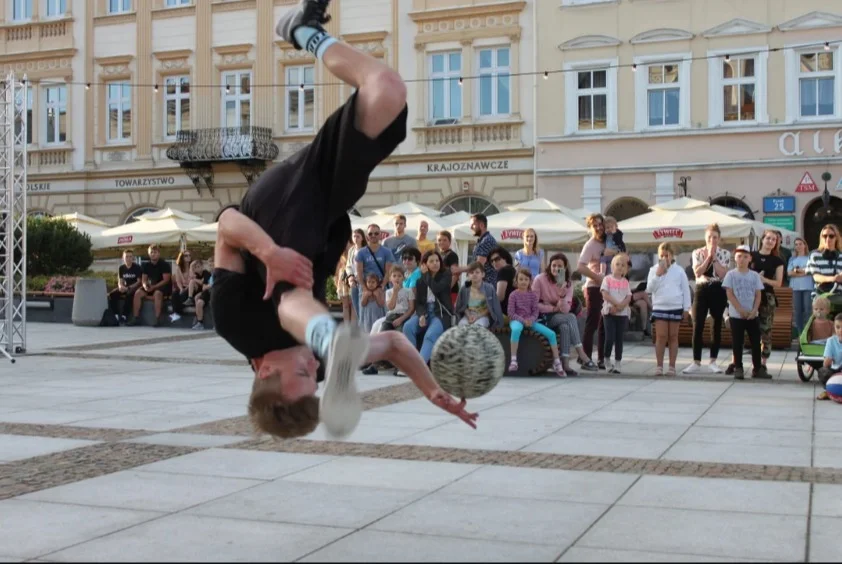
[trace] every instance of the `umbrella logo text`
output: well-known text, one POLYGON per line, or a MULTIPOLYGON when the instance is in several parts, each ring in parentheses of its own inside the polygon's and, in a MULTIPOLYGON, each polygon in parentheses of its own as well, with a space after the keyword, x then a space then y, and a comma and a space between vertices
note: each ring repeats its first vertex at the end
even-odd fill
POLYGON ((129 235, 130 236, 123 236, 118 238, 117 243, 118 245, 129 244, 133 241, 133 236, 129 235))
POLYGON ((682 229, 678 228, 661 228, 653 231, 653 236, 656 240, 666 238, 683 238, 684 233, 682 229))
POLYGON ((511 229, 509 230, 503 230, 501 233, 501 237, 503 240, 510 239, 522 239, 524 231, 517 229, 511 229))

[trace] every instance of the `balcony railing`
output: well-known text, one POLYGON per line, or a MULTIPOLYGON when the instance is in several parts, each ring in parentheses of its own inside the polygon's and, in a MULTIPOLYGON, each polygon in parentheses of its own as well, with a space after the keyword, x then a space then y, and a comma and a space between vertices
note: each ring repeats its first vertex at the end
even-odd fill
POLYGON ((521 133, 522 122, 518 121, 509 122, 452 124, 442 125, 430 125, 414 128, 416 136, 416 145, 418 149, 430 151, 447 150, 467 150, 497 147, 513 148, 522 146, 521 133))
POLYGON ((248 161, 273 161, 279 155, 279 148, 273 141, 272 129, 263 127, 231 127, 178 131, 175 143, 167 149, 166 154, 169 159, 183 164, 248 161))

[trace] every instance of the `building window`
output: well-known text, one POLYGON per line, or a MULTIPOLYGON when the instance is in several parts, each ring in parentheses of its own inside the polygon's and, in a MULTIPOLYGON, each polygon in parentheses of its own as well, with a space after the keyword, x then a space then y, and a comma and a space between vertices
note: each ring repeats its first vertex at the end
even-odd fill
POLYGON ((442 206, 441 210, 444 216, 454 213, 462 211, 473 215, 479 213, 489 216, 500 212, 499 208, 490 200, 476 196, 459 196, 442 206))
POLYGON ((66 13, 66 4, 67 0, 46 0, 46 12, 48 17, 60 17, 66 13))
MULTIPOLYGON (((26 134, 25 143, 29 144, 33 143, 33 137, 32 133, 33 129, 33 91, 31 87, 27 87, 25 90, 26 94, 25 108, 26 116, 26 134)), ((16 138, 22 134, 23 120, 17 117, 15 121, 15 136, 16 138)), ((22 108, 24 105, 24 101, 19 97, 16 102, 17 106, 22 108)))
POLYGON ((803 52, 799 54, 799 90, 800 118, 813 118, 830 117, 836 115, 835 100, 836 94, 835 71, 835 53, 831 51, 820 51, 816 52, 803 52))
POLYGON ((13 21, 24 21, 32 18, 33 6, 33 0, 12 0, 12 17, 13 21))
POLYGON ((483 49, 479 51, 479 94, 480 116, 492 116, 509 115, 511 111, 511 84, 510 47, 493 49, 483 49))
POLYGON ((189 128, 190 124, 190 78, 187 76, 179 77, 167 77, 164 84, 165 88, 164 93, 166 113, 165 114, 165 136, 169 138, 175 137, 178 131, 189 128))
POLYGON ((461 52, 453 52, 449 53, 435 53, 430 56, 430 117, 434 124, 446 120, 452 123, 462 117, 462 90, 460 82, 461 70, 461 52))
POLYGON ((637 129, 655 129, 685 127, 689 126, 690 55, 682 55, 668 58, 659 57, 660 60, 643 57, 638 60, 635 75, 637 93, 636 124, 637 129))
POLYGON ((108 141, 119 141, 131 139, 132 129, 131 87, 129 84, 117 82, 107 84, 107 106, 108 110, 107 127, 107 135, 108 141))
POLYGON ((315 66, 292 66, 286 69, 286 131, 311 131, 314 127, 315 94, 314 81, 315 66))
POLYGON ((251 99, 251 71, 235 71, 223 73, 223 80, 222 127, 233 127, 246 128, 250 127, 251 99))
POLYGON ((578 130, 582 131, 595 130, 603 130, 607 128, 608 91, 607 82, 607 70, 594 70, 578 71, 577 76, 578 130))
POLYGON ((44 88, 45 119, 46 133, 45 140, 46 144, 57 144, 66 142, 67 126, 67 88, 64 84, 59 86, 51 86, 44 88))
POLYGON ((108 14, 116 14, 130 12, 132 9, 132 0, 108 0, 108 14))
POLYGON ((153 207, 143 207, 135 210, 130 213, 125 219, 124 224, 130 224, 138 221, 141 216, 147 213, 151 213, 161 211, 157 208, 153 207))
POLYGON ((569 64, 565 65, 565 134, 613 132, 617 131, 617 99, 616 95, 617 73, 617 60, 602 60, 569 64))
POLYGON ((736 126, 757 123, 768 123, 766 104, 766 81, 768 62, 768 49, 758 51, 746 51, 742 53, 730 53, 719 52, 709 53, 709 123, 711 127, 724 126, 736 126))
POLYGON ((723 98, 723 119, 725 123, 732 122, 755 121, 756 85, 756 62, 754 57, 738 57, 722 62, 723 98))
POLYGON ((192 0, 166 0, 166 6, 169 7, 174 7, 187 5, 191 4, 192 0))

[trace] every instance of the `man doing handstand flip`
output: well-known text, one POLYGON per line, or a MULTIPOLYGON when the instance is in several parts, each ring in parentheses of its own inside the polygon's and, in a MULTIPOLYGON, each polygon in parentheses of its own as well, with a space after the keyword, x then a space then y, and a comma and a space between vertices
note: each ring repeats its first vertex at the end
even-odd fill
POLYGON ((239 207, 230 205, 219 214, 211 304, 217 333, 250 361, 255 377, 247 411, 257 429, 285 439, 305 435, 317 428, 320 417, 330 435, 345 436, 355 428, 363 410, 353 377, 360 365, 387 360, 406 373, 430 401, 474 427, 477 415, 466 412, 464 399, 458 402, 438 386, 416 349, 398 332, 385 332, 370 338, 355 325, 338 326, 324 304, 326 279, 333 273, 352 231, 347 211, 364 195, 371 172, 406 138, 406 87, 398 74, 381 62, 329 36, 321 25, 330 20, 326 12, 330 0, 304 0, 279 21, 275 31, 298 50, 305 49, 318 58, 333 75, 358 90, 325 122, 311 144, 265 173, 246 193, 239 207), (327 362, 326 383, 321 402, 315 397, 318 382, 324 378, 320 359, 327 362))

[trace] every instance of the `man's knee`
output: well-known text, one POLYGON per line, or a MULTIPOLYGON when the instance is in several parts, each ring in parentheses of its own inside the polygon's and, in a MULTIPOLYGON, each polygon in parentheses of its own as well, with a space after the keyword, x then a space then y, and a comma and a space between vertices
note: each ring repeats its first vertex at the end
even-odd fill
POLYGON ((155 290, 153 294, 153 296, 156 301, 161 300, 165 297, 164 296, 163 291, 159 290, 155 290))

